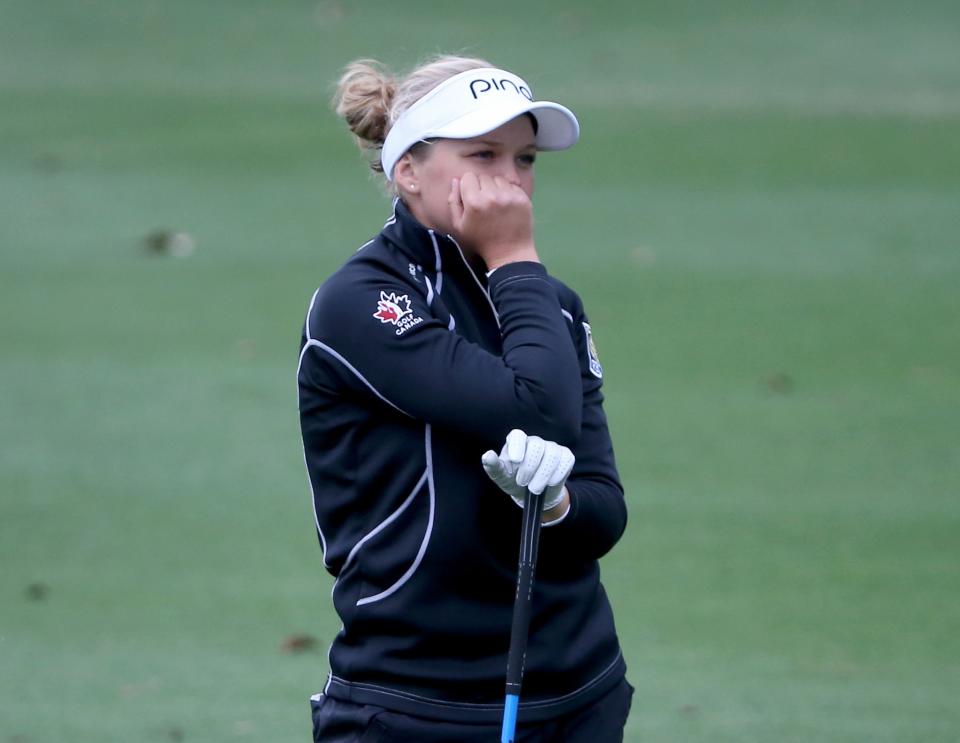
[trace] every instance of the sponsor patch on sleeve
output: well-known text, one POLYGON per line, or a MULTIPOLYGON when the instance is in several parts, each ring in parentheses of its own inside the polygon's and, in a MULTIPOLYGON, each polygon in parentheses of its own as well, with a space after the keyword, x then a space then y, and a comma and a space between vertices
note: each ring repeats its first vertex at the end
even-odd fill
POLYGON ((597 349, 592 334, 590 323, 582 322, 587 342, 588 357, 589 363, 589 368, 592 374, 598 378, 603 378, 603 369, 598 357, 597 349))
POLYGON ((413 312, 408 295, 381 291, 376 310, 372 316, 384 324, 392 324, 396 328, 395 333, 398 337, 411 328, 423 322, 423 318, 413 312))

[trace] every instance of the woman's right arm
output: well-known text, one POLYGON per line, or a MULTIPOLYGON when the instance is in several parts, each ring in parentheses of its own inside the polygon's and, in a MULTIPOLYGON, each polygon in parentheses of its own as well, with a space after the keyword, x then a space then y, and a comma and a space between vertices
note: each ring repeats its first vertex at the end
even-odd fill
POLYGON ((580 436, 583 396, 578 358, 556 292, 542 264, 530 261, 508 262, 493 273, 489 281, 490 299, 499 319, 503 353, 500 357, 463 338, 432 316, 421 286, 377 271, 364 261, 352 261, 317 292, 308 315, 303 355, 311 357, 300 367, 308 382, 336 390, 349 390, 397 413, 477 436, 493 447, 514 427, 572 447, 580 436), (396 324, 381 319, 399 311, 405 322, 396 324))

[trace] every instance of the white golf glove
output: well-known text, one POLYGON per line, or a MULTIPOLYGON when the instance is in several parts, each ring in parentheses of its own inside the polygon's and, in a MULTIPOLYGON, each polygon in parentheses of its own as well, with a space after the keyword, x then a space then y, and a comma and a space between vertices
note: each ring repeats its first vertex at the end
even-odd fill
POLYGON ((565 482, 575 464, 575 457, 567 447, 535 436, 527 436, 522 430, 514 429, 508 435, 499 456, 492 449, 484 453, 481 461, 487 475, 522 508, 528 490, 534 493, 544 493, 543 511, 549 511, 563 502, 565 482))

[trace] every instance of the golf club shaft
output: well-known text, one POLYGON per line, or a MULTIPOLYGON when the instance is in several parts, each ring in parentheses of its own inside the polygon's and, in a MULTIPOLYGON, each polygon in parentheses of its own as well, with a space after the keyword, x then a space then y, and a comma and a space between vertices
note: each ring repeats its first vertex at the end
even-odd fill
POLYGON ((534 578, 541 525, 543 494, 535 494, 528 491, 524 506, 517 583, 506 672, 506 694, 501 743, 514 743, 518 709, 530 620, 534 578))

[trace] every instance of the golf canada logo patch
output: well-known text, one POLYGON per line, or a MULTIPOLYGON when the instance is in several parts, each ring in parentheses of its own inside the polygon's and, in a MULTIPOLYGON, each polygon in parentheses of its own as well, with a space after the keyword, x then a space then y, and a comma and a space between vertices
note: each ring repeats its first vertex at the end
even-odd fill
POLYGON ((599 361, 596 345, 593 339, 591 326, 584 321, 582 324, 586 335, 589 365, 589 368, 592 374, 598 378, 603 379, 603 368, 599 361))
POLYGON ((401 335, 412 327, 423 322, 423 318, 414 315, 408 295, 381 291, 376 310, 372 316, 384 324, 391 324, 396 326, 396 335, 401 335))

